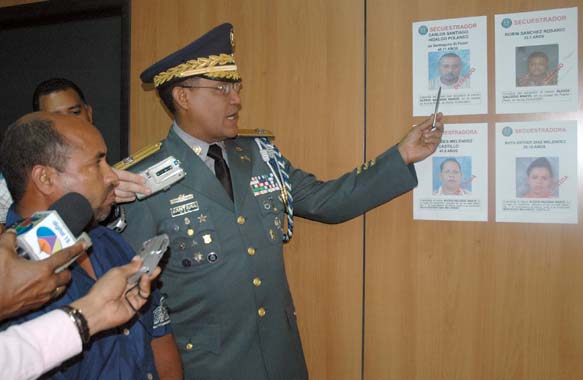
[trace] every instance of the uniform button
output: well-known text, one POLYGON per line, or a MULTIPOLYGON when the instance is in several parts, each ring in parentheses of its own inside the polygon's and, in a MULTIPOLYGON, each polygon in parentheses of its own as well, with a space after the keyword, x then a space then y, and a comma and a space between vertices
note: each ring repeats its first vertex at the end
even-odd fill
POLYGON ((253 256, 255 255, 255 249, 253 247, 249 247, 247 251, 248 253, 248 255, 253 256))
POLYGON ((194 229, 190 228, 187 230, 187 235, 189 236, 193 236, 194 234, 194 229))
POLYGON ((258 277, 257 277, 253 279, 253 282, 254 286, 259 287, 262 283, 261 279, 258 277))
POLYGON ((153 380, 154 378, 153 374, 151 373, 147 373, 146 377, 147 377, 148 380, 153 380))
POLYGON ((240 215, 237 219, 237 223, 241 225, 243 225, 244 224, 246 220, 245 217, 241 216, 240 215))
POLYGON ((258 309, 258 313, 259 317, 263 318, 266 314, 266 310, 262 307, 258 309))
POLYGON ((125 336, 129 336, 130 334, 130 333, 129 329, 125 328, 123 329, 123 333, 125 336))
POLYGON ((189 344, 188 342, 185 346, 185 348, 187 351, 191 351, 193 348, 193 344, 189 342, 189 344))

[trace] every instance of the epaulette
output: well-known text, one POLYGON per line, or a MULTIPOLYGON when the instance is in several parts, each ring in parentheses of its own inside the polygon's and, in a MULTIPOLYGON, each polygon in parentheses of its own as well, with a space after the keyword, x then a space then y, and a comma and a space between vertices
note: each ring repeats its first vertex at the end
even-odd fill
POLYGON ((273 133, 271 131, 263 129, 258 128, 256 129, 239 129, 238 132, 238 137, 260 137, 273 138, 275 137, 273 133))
POLYGON ((147 146, 139 150, 135 153, 125 158, 117 163, 113 165, 114 168, 122 170, 128 169, 144 159, 159 151, 162 146, 162 141, 154 144, 147 146))

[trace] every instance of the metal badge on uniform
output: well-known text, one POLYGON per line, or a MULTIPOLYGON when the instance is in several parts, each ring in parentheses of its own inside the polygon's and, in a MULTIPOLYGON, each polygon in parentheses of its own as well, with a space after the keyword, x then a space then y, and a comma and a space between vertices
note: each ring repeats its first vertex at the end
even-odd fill
POLYGON ((199 222, 199 224, 202 224, 206 222, 207 216, 201 213, 197 218, 199 222))
POLYGON ((175 240, 175 245, 178 249, 182 251, 186 249, 187 245, 186 240, 182 238, 179 238, 175 240))
POLYGON ((175 198, 170 200, 170 203, 171 205, 184 202, 189 200, 193 199, 193 194, 182 194, 175 198))
POLYGON ((270 173, 266 175, 262 175, 251 177, 250 185, 254 195, 257 196, 269 193, 280 190, 280 188, 277 183, 273 174, 274 173, 270 173))
POLYGON ((189 218, 187 217, 184 218, 184 223, 185 225, 189 225, 191 222, 189 218))
POLYGON ((194 259, 197 263, 201 263, 203 261, 204 257, 202 253, 198 252, 196 252, 193 257, 194 259))
POLYGON ((202 236, 203 242, 207 245, 212 243, 212 238, 210 234, 206 234, 202 236))
POLYGON ((186 204, 181 205, 170 208, 171 215, 173 218, 179 216, 194 212, 199 210, 199 208, 198 201, 194 201, 186 204))
POLYGON ((213 263, 217 261, 218 259, 218 255, 214 252, 210 252, 207 256, 207 260, 209 263, 213 263))
POLYGON ((192 149, 194 153, 199 157, 202 152, 202 147, 198 146, 194 146, 192 149))
POLYGON ((241 160, 245 160, 249 162, 251 161, 249 157, 250 156, 245 155, 241 155, 240 158, 241 160))
POLYGON ((240 152, 244 151, 243 150, 241 147, 237 146, 235 147, 235 151, 240 152))

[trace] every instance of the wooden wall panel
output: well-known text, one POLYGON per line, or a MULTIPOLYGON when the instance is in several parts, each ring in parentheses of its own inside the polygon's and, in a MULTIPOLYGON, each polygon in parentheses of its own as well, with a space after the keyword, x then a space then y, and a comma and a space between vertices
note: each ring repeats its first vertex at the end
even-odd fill
MULTIPOLYGON (((276 142, 286 156, 297 166, 314 173, 323 179, 335 177, 363 161, 364 76, 363 72, 364 28, 363 2, 348 0, 323 1, 303 0, 215 0, 209 1, 173 0, 169 1, 135 0, 132 5, 131 98, 131 151, 166 136, 171 119, 164 111, 154 91, 145 91, 139 80, 139 73, 152 63, 181 47, 220 22, 229 21, 235 25, 237 44, 236 58, 244 79, 243 106, 240 122, 242 128, 266 128, 276 132, 276 142)), ((297 307, 299 323, 311 378, 320 379, 354 380, 361 375, 363 237, 362 218, 339 226, 329 226, 297 220, 294 240, 285 248, 287 270, 297 307)))
MULTIPOLYGON (((430 2, 410 1, 405 8, 397 1, 367 0, 367 155, 370 159, 385 149, 387 142, 396 140, 406 132, 410 125, 421 120, 412 118, 412 73, 411 23, 417 21, 487 15, 488 23, 490 113, 486 115, 447 117, 446 122, 488 122, 490 146, 489 223, 412 221, 412 194, 407 195, 368 214, 366 220, 365 348, 364 373, 367 380, 505 379, 512 380, 554 379, 567 380, 583 378, 583 275, 583 237, 581 225, 494 223, 494 125, 495 121, 563 119, 579 119, 579 146, 581 151, 583 112, 563 114, 494 115, 494 14, 577 6, 579 2, 566 0, 493 1, 463 0, 430 2)), ((583 170, 583 158, 579 152, 579 178, 583 170)), ((579 180, 579 218, 581 222, 581 184, 579 180)), ((579 45, 581 49, 582 30, 579 26, 579 45)), ((581 50, 579 56, 580 78, 582 57, 581 50)), ((579 22, 583 19, 580 7, 579 22)))
MULTIPOLYGON (((362 235, 363 218, 334 227, 298 220, 295 239, 286 248, 286 264, 299 315, 300 327, 312 379, 360 379, 363 364, 365 380, 504 379, 548 379, 569 380, 583 378, 583 275, 581 222, 576 225, 494 223, 494 125, 496 121, 563 119, 576 119, 583 125, 583 111, 568 114, 494 115, 494 14, 575 6, 576 0, 544 0, 408 2, 406 7, 394 0, 337 0, 333 1, 283 0, 161 1, 141 0, 132 2, 131 139, 133 150, 165 136, 170 122, 153 91, 144 91, 137 75, 152 62, 186 44, 212 26, 227 20, 235 24, 238 44, 237 57, 245 82, 241 127, 263 127, 275 131, 278 144, 293 163, 324 178, 333 178, 367 158, 372 158, 400 139, 412 123, 420 121, 411 117, 411 23, 415 21, 483 15, 488 16, 490 114, 447 118, 448 122, 488 122, 490 131, 489 223, 412 221, 412 197, 410 193, 366 215, 366 234, 362 235), (363 50, 366 6, 367 39, 366 130, 364 124, 363 50), (365 319, 360 318, 364 301, 365 319), (364 326, 364 345, 360 345, 364 326)), ((583 153, 579 153, 579 177, 583 177, 583 153)), ((579 180, 579 201, 583 205, 583 185, 579 180)), ((579 145, 583 147, 583 138, 580 127, 579 145)), ((579 27, 579 45, 583 38, 579 27)))

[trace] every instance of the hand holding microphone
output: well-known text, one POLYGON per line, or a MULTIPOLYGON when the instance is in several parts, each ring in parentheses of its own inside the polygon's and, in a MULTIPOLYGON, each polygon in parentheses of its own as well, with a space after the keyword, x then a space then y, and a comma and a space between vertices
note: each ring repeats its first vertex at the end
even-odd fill
POLYGON ((49 259, 38 261, 27 260, 17 255, 16 250, 16 236, 14 231, 8 231, 0 235, 0 320, 9 317, 31 310, 35 309, 61 294, 72 277, 68 269, 55 274, 56 269, 63 266, 83 252, 83 244, 76 244, 53 255, 49 259))
MULTIPOLYGON (((21 256, 34 260, 45 260, 60 250, 68 247, 80 240, 85 242, 88 247, 92 244, 88 235, 82 232, 93 218, 93 210, 88 200, 79 193, 72 192, 66 194, 52 204, 47 211, 37 211, 30 217, 11 227, 15 229, 17 236, 18 251, 21 256)), ((60 267, 57 271, 63 270, 70 262, 60 267)))
POLYGON ((80 194, 70 192, 55 202, 46 213, 52 217, 52 221, 56 221, 55 214, 62 220, 56 224, 48 223, 49 219, 32 217, 22 222, 12 226, 0 236, 0 319, 13 316, 39 307, 62 293, 71 278, 70 272, 64 269, 78 257, 88 247, 87 243, 76 244, 75 236, 79 235, 92 218, 93 212, 88 200, 80 194), (61 240, 57 237, 56 229, 68 234, 70 239, 68 243, 61 240), (23 257, 34 258, 34 262, 23 257), (39 259, 43 254, 47 259, 39 259), (26 239, 28 244, 20 243, 26 239))
POLYGON ((121 325, 131 319, 136 313, 148 300, 151 290, 151 283, 160 274, 160 268, 158 267, 148 275, 142 275, 137 285, 129 284, 129 278, 139 272, 143 262, 139 257, 135 257, 130 263, 109 270, 103 277, 98 280, 87 295, 73 302, 70 306, 81 311, 86 318, 90 335, 121 325))

